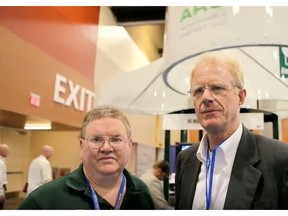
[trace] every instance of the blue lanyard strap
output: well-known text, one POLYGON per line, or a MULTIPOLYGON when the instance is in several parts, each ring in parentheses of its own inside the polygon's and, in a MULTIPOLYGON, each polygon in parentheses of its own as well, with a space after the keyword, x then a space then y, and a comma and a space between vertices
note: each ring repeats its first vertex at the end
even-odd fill
MULTIPOLYGON (((126 184, 126 178, 124 174, 122 172, 122 179, 121 183, 117 197, 115 205, 115 210, 121 209, 120 208, 121 200, 123 196, 125 184, 126 184)), ((88 184, 89 184, 90 191, 92 198, 95 211, 96 210, 100 210, 100 207, 97 195, 93 188, 89 183, 87 179, 86 179, 88 184)))
POLYGON ((229 138, 227 137, 213 149, 212 153, 212 157, 210 160, 209 147, 209 142, 207 143, 206 154, 206 182, 205 187, 206 191, 206 210, 209 210, 211 206, 212 188, 213 184, 214 166, 215 166, 216 152, 219 146, 229 138), (207 186, 207 181, 209 175, 209 189, 207 186), (210 173, 208 176, 208 172, 210 171, 210 173))
POLYGON ((223 141, 218 144, 217 145, 213 150, 212 153, 212 158, 210 158, 209 149, 209 141, 207 142, 206 155, 206 181, 205 185, 206 199, 206 210, 209 210, 211 207, 212 188, 213 184, 214 166, 215 166, 216 152, 219 146, 226 141, 229 137, 226 137, 223 141), (209 188, 207 186, 208 176, 209 176, 209 188), (210 175, 207 174, 210 170, 210 175))
POLYGON ((212 151, 212 159, 210 159, 209 148, 207 144, 206 159, 206 182, 205 187, 206 191, 206 210, 209 210, 211 206, 212 189, 213 181, 213 177, 215 162, 216 155, 216 151, 219 145, 212 151), (209 181, 209 189, 207 186, 208 173, 210 170, 209 181))

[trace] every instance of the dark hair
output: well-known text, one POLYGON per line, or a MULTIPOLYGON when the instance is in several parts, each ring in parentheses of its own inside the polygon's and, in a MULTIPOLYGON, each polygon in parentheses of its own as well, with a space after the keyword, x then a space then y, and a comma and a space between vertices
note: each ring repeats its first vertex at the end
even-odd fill
POLYGON ((159 168, 163 171, 162 172, 169 174, 170 174, 170 169, 169 164, 168 162, 164 160, 159 160, 161 161, 156 161, 158 162, 154 163, 153 167, 154 169, 159 168))

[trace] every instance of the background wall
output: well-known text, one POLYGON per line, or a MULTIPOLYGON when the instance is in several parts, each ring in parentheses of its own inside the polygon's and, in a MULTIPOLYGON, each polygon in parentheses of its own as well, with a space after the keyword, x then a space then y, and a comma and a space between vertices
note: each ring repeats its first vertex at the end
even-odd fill
MULTIPOLYGON (((83 111, 78 109, 73 100, 71 103, 67 102, 72 89, 77 85, 86 89, 93 93, 94 89, 93 76, 94 78, 94 68, 96 53, 97 29, 99 11, 100 7, 0 7, 0 78, 1 91, 0 92, 0 110, 4 110, 34 117, 42 118, 78 128, 84 112, 91 108, 85 102, 83 111), (68 80, 62 84, 63 90, 59 93, 65 104, 55 102, 54 98, 55 78, 56 74, 59 74, 68 80), (31 93, 35 94, 39 96, 39 106, 33 106, 30 102, 31 93)), ((80 93, 76 93, 75 99, 80 101, 80 93)))
POLYGON ((31 133, 31 135, 30 158, 34 158, 38 156, 42 145, 51 145, 54 149, 54 153, 50 160, 52 166, 62 168, 69 168, 73 170, 78 167, 80 162, 79 145, 79 141, 78 139, 79 135, 79 131, 67 131, 69 132, 63 131, 52 132, 46 131, 42 131, 36 132, 31 133))

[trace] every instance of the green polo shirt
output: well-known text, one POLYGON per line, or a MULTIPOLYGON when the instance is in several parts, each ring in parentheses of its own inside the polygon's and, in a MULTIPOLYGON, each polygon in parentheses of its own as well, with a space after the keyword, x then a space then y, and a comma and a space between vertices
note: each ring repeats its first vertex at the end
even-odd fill
MULTIPOLYGON (((79 168, 66 175, 37 188, 22 202, 18 209, 28 209, 59 210, 65 210, 82 209, 93 210, 94 208, 88 184, 87 184, 83 170, 83 164, 80 164, 79 168)), ((130 175, 128 171, 125 168, 124 173, 126 180, 126 192, 121 205, 120 209, 126 210, 130 209, 134 210, 155 209, 149 190, 145 183, 137 177, 130 175)), ((105 200, 99 196, 98 197, 100 208, 104 210, 114 209, 114 207, 105 200)))

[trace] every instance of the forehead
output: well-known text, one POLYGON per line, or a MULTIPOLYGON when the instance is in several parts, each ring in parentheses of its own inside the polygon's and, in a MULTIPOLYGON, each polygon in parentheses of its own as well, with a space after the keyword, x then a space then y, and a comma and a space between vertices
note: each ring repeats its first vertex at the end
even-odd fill
POLYGON ((87 124, 86 129, 86 134, 97 133, 101 134, 104 133, 118 134, 122 134, 126 132, 126 129, 124 123, 120 120, 115 118, 107 117, 103 117, 105 118, 95 119, 93 120, 87 124))
POLYGON ((233 80, 231 72, 230 72, 228 67, 225 63, 221 62, 211 62, 213 63, 203 64, 197 67, 193 74, 191 82, 196 83, 205 83, 221 81, 222 82, 229 83, 233 80))

